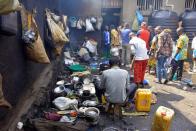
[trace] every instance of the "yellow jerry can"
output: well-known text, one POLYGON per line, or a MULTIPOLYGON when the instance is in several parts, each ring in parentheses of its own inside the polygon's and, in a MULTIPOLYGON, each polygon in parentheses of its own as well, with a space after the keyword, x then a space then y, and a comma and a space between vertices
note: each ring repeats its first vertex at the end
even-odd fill
POLYGON ((166 107, 160 106, 157 110, 155 114, 152 126, 152 130, 150 131, 169 131, 170 129, 171 124, 173 116, 174 116, 174 110, 170 109, 166 107))
POLYGON ((136 109, 137 111, 148 112, 150 111, 151 106, 152 92, 151 93, 150 89, 138 89, 136 92, 136 109))

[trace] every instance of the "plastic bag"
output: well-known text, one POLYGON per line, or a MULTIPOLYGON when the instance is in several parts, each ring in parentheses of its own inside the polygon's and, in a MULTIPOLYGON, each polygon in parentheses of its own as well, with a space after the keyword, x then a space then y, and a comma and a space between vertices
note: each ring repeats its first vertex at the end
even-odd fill
POLYGON ((41 39, 38 29, 37 25, 33 16, 32 13, 28 12, 24 9, 24 6, 21 11, 22 25, 23 30, 28 29, 29 29, 33 30, 36 34, 36 41, 29 45, 29 43, 26 47, 26 52, 29 59, 36 62, 41 63, 50 63, 50 61, 47 55, 44 47, 43 42, 41 39))
POLYGON ((61 20, 61 17, 53 13, 51 13, 52 18, 56 21, 54 22, 58 22, 57 23, 61 20))
POLYGON ((66 28, 67 25, 67 16, 63 15, 62 18, 63 23, 66 28))
POLYGON ((88 52, 86 48, 81 48, 79 52, 78 53, 80 57, 85 56, 83 55, 88 54, 88 52))
POLYGON ((196 58, 196 49, 194 49, 193 52, 193 58, 196 58))
POLYGON ((115 47, 114 47, 112 48, 111 48, 110 52, 112 56, 119 56, 119 48, 115 47))
POLYGON ((77 24, 77 18, 75 17, 70 17, 69 22, 70 20, 70 25, 72 28, 76 28, 77 24))
POLYGON ((69 40, 66 36, 64 32, 65 28, 64 29, 64 24, 66 20, 66 19, 64 16, 62 22, 60 21, 57 22, 59 23, 55 23, 55 22, 52 18, 51 20, 51 15, 50 15, 51 13, 47 10, 46 9, 46 13, 48 25, 52 36, 52 38, 54 45, 55 49, 54 47, 54 52, 56 55, 60 55, 64 46, 65 43, 69 41, 69 40))
POLYGON ((67 24, 67 16, 63 15, 62 17, 62 21, 64 25, 64 30, 65 34, 68 34, 70 32, 69 28, 67 24))
POLYGON ((94 24, 95 22, 96 24, 97 20, 95 17, 91 17, 90 22, 94 24))
POLYGON ((5 14, 7 14, 15 11, 19 11, 21 8, 20 4, 18 0, 0 0, 0 15, 5 14))
POLYGON ((138 10, 136 10, 136 15, 138 22, 139 25, 143 22, 144 18, 140 11, 138 10))
POLYGON ((48 11, 46 11, 47 20, 50 31, 52 36, 53 42, 57 43, 61 43, 64 44, 65 42, 69 42, 69 40, 66 36, 64 32, 54 21, 51 17, 48 11))
POLYGON ((98 17, 97 20, 96 28, 99 30, 101 30, 102 25, 103 21, 103 18, 102 17, 98 17))
POLYGON ((23 39, 25 43, 29 44, 33 44, 36 40, 36 33, 34 31, 30 30, 25 30, 23 34, 22 39, 23 39))
POLYGON ((87 41, 85 46, 88 50, 89 49, 90 52, 92 53, 96 53, 97 51, 97 42, 93 40, 88 40, 90 41, 87 41))
POLYGON ((10 108, 12 108, 11 104, 6 100, 5 100, 2 88, 3 88, 2 82, 3 78, 1 74, 0 75, 0 108, 2 106, 10 108))
POLYGON ((90 23, 90 19, 86 19, 86 32, 89 32, 94 31, 94 28, 91 22, 90 23))
POLYGON ((86 24, 84 20, 82 19, 80 19, 80 22, 82 27, 86 27, 86 24))
POLYGON ((63 32, 65 30, 63 22, 59 21, 58 23, 57 21, 57 25, 61 28, 59 29, 62 29, 63 32))
POLYGON ((80 18, 77 22, 77 29, 82 29, 81 20, 80 18))
POLYGON ((86 48, 81 48, 79 52, 78 51, 78 55, 86 61, 89 61, 91 57, 90 57, 89 53, 86 48))
POLYGON ((64 97, 60 97, 56 98, 53 102, 53 104, 60 110, 65 110, 71 108, 72 108, 73 105, 77 106, 78 105, 78 101, 76 99, 72 99, 64 97))
POLYGON ((132 30, 134 31, 138 31, 139 29, 139 25, 138 20, 135 16, 132 26, 132 30))
POLYGON ((165 68, 167 68, 171 66, 172 60, 173 58, 172 57, 168 57, 166 60, 165 64, 164 65, 165 68))
POLYGON ((96 92, 95 87, 93 83, 88 83, 90 84, 83 84, 83 86, 82 90, 85 91, 83 90, 87 90, 91 93, 90 94, 94 95, 96 92))

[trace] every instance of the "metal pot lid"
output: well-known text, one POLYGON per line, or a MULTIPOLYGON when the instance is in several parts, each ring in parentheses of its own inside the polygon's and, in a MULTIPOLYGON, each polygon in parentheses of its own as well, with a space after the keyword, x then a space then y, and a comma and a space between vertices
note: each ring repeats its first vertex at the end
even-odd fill
POLYGON ((98 109, 94 107, 90 107, 85 110, 85 115, 87 116, 89 116, 92 117, 90 116, 95 117, 99 117, 100 112, 99 109, 98 109))
POLYGON ((65 81, 63 80, 59 81, 57 81, 56 85, 60 85, 58 86, 63 85, 64 85, 65 81))
POLYGON ((96 106, 98 103, 95 101, 87 100, 82 103, 84 107, 85 106, 96 106))
POLYGON ((90 84, 91 81, 89 80, 91 79, 85 78, 83 81, 84 84, 86 85, 90 84))
POLYGON ((59 86, 54 89, 54 93, 58 94, 64 92, 65 91, 65 87, 61 85, 62 86, 59 86))

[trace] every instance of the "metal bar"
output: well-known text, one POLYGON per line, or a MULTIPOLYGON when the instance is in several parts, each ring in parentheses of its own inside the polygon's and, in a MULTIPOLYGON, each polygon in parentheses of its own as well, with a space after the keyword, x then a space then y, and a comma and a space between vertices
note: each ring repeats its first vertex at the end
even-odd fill
POLYGON ((154 0, 153 1, 153 6, 152 4, 153 10, 155 10, 155 5, 156 1, 154 0))

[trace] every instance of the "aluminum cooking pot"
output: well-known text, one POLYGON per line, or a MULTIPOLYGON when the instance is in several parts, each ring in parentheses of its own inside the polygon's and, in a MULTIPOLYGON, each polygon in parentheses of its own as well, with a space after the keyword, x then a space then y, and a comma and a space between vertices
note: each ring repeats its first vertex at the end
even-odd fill
POLYGON ((94 125, 98 124, 100 115, 100 113, 99 109, 98 109, 94 107, 89 107, 89 108, 85 110, 84 114, 87 122, 88 122, 93 125, 94 125))

